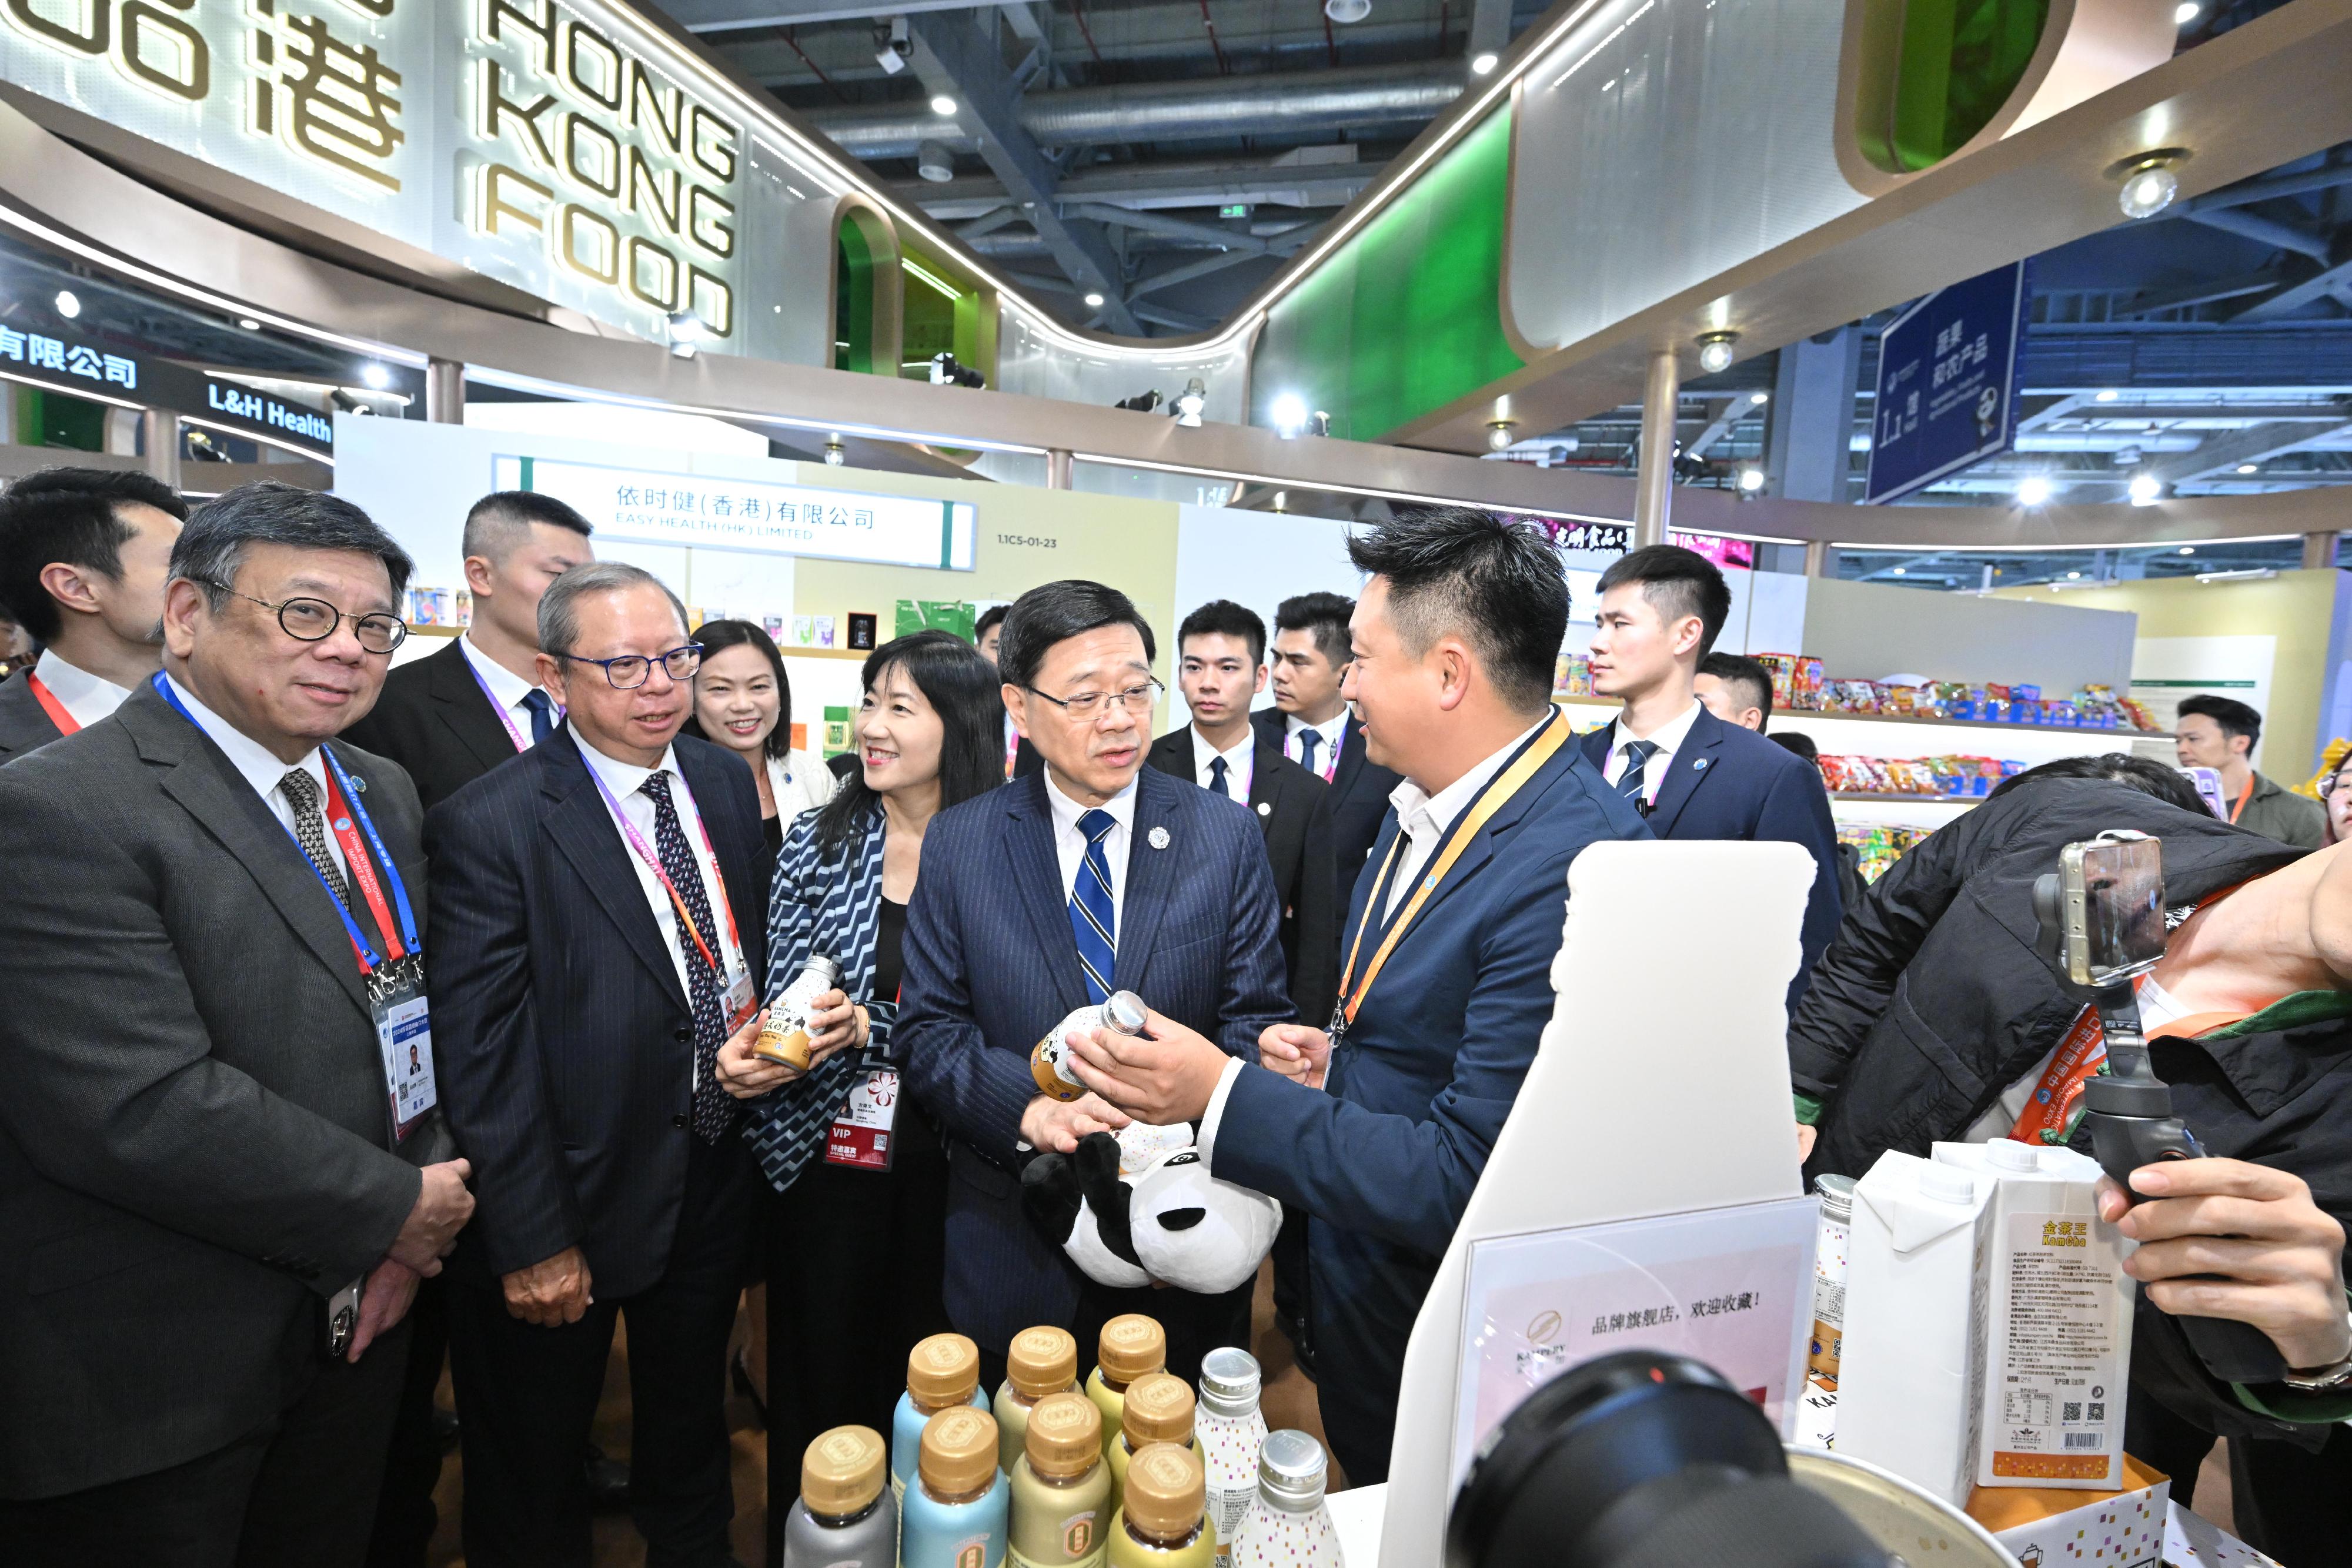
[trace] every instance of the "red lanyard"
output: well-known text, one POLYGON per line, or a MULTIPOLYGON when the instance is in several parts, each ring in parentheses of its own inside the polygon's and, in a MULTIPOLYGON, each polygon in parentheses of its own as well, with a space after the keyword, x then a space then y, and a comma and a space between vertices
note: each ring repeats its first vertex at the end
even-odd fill
POLYGON ((73 735, 82 727, 35 673, 27 670, 23 677, 36 699, 62 736, 73 735))
MULTIPOLYGON (((628 843, 658 881, 672 902, 678 922, 708 965, 723 984, 728 979, 728 969, 711 950, 654 849, 646 843, 595 768, 588 769, 628 843)), ((729 944, 740 954, 740 945, 731 907, 725 895, 723 869, 718 875, 721 890, 720 904, 726 919, 729 944)), ((705 849, 715 870, 718 865, 717 857, 698 808, 694 811, 705 849)), ((694 805, 690 789, 679 774, 677 787, 686 792, 688 806, 694 805)))
MULTIPOLYGON (((327 825, 341 849, 350 882, 359 889, 392 961, 397 961, 407 954, 365 844, 354 823, 332 769, 327 770, 325 798, 327 825)), ((363 975, 373 973, 365 950, 355 941, 355 952, 363 975)))

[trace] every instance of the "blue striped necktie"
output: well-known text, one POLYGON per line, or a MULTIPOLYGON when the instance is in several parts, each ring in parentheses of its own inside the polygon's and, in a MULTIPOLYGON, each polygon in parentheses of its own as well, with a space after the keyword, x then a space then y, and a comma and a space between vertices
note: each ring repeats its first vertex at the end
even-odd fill
POLYGON ((1104 840, 1118 823, 1108 812, 1096 808, 1082 814, 1077 824, 1088 842, 1074 883, 1068 904, 1069 917, 1090 1000, 1097 1005, 1108 1000, 1116 970, 1116 920, 1104 840))
POLYGON ((1622 748, 1626 760, 1617 786, 1619 793, 1646 815, 1650 808, 1645 797, 1646 760, 1658 749, 1657 743, 1635 740, 1626 742, 1622 748))

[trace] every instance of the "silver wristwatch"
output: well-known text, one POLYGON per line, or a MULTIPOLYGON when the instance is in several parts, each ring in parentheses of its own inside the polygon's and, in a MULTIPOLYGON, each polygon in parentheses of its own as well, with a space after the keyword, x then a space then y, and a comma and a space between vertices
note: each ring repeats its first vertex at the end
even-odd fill
POLYGON ((2352 1388, 2352 1354, 2332 1364, 2311 1369, 2288 1369, 2282 1380, 2285 1387, 2299 1393, 2334 1393, 2352 1388))

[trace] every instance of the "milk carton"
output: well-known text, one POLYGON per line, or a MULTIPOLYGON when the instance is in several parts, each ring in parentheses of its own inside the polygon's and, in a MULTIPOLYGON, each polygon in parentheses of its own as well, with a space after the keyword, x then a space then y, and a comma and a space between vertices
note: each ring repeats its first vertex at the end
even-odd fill
POLYGON ((2125 1487, 2123 1446, 2136 1285, 2122 1268, 2134 1245, 2096 1218, 2097 1162, 2070 1150, 1999 1139, 1984 1145, 1935 1144, 1933 1160, 1993 1179, 1987 1356, 1976 1481, 1979 1485, 2111 1491, 2125 1487))
POLYGON ((1986 1354, 1992 1180, 1960 1167, 1888 1150, 1855 1186, 1836 1427, 1838 1451, 1884 1467, 1956 1505, 1965 1504, 1975 1478, 1986 1354))

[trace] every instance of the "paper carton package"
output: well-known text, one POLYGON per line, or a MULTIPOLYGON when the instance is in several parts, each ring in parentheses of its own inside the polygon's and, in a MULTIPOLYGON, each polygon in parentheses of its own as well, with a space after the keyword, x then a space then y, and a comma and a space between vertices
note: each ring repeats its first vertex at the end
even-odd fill
POLYGON ((1966 1502, 1975 1476, 1985 1351, 1991 1181, 1965 1169, 1889 1150, 1855 1186, 1836 1426, 1838 1451, 1880 1465, 1957 1505, 1966 1502))
POLYGON ((2113 1491, 2123 1486, 2123 1447, 2136 1284, 2122 1270, 2132 1245, 2096 1218, 2097 1162, 2072 1151, 2000 1139, 1985 1145, 1935 1144, 1931 1157, 1991 1179, 1989 1317, 1977 1485, 2113 1491))
POLYGON ((2170 1479, 2133 1458, 2123 1463, 2120 1489, 2095 1492, 2050 1488, 1982 1488, 1970 1496, 1965 1511, 1996 1537, 2026 1568, 2057 1568, 2074 1563, 2096 1568, 2145 1568, 2176 1560, 2167 1548, 2170 1479))

